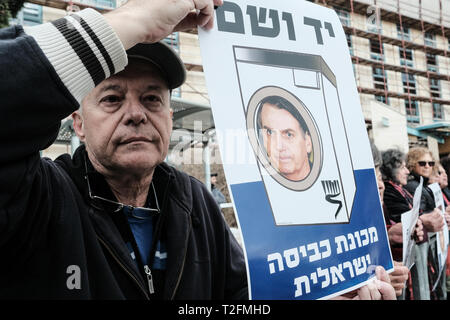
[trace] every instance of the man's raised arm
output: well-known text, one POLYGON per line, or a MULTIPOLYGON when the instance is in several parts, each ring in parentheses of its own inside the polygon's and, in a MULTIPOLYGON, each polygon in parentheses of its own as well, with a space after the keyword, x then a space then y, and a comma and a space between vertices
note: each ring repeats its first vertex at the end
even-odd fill
POLYGON ((222 0, 129 0, 125 5, 107 14, 103 15, 92 9, 86 9, 55 21, 31 27, 14 26, 0 29, 0 235, 4 236, 6 230, 14 233, 12 224, 19 225, 25 214, 30 215, 26 208, 31 195, 36 197, 45 196, 47 187, 51 184, 39 158, 39 150, 43 150, 52 144, 56 138, 62 120, 78 109, 84 97, 100 82, 124 69, 127 64, 126 50, 143 41, 155 42, 175 31, 181 31, 198 26, 212 27, 214 6, 222 4, 222 0))

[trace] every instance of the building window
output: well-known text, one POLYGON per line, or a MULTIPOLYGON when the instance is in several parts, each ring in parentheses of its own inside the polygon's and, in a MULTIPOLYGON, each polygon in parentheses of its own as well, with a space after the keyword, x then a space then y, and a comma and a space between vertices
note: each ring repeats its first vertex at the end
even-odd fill
POLYGON ((406 98, 405 102, 405 106, 407 118, 407 122, 418 123, 420 122, 419 113, 419 109, 418 102, 414 100, 414 102, 412 99, 410 103, 406 98))
POLYGON ((348 46, 350 53, 353 56, 354 55, 352 45, 352 40, 351 35, 347 34, 346 33, 346 37, 348 46))
POLYGON ((430 93, 432 97, 439 98, 441 97, 440 90, 440 83, 439 79, 435 79, 431 78, 429 79, 430 89, 430 93))
POLYGON ((385 104, 389 105, 389 97, 387 97, 387 100, 385 95, 376 95, 374 96, 376 100, 385 104))
POLYGON ((114 0, 82 0, 81 3, 97 7, 104 8, 109 8, 113 9, 116 8, 116 1, 114 0))
POLYGON ((425 32, 424 37, 424 44, 431 47, 436 47, 436 42, 435 35, 431 33, 427 32, 425 32))
POLYGON ((403 85, 404 93, 407 93, 411 94, 415 95, 416 93, 416 83, 415 78, 413 74, 408 74, 402 73, 402 81, 403 85))
POLYGON ((408 49, 406 48, 404 49, 400 47, 399 48, 400 63, 402 66, 405 65, 409 67, 413 67, 413 53, 412 49, 408 49))
POLYGON ((403 25, 402 27, 399 24, 397 24, 397 35, 399 39, 404 40, 410 41, 411 40, 410 31, 409 27, 407 27, 403 25), (403 27, 403 30, 402 32, 402 28, 403 27))
POLYGON ((387 89, 387 85, 386 72, 383 73, 383 69, 378 67, 373 67, 372 70, 373 74, 373 78, 374 88, 377 89, 383 90, 385 89, 384 84, 386 80, 386 91, 387 89))
POLYGON ((379 61, 384 60, 383 53, 382 43, 380 47, 380 42, 377 40, 370 40, 370 55, 371 59, 379 61))
POLYGON ((436 120, 443 120, 444 118, 443 108, 441 104, 439 103, 434 103, 432 104, 433 110, 433 119, 436 120))
POLYGON ((179 52, 179 33, 177 32, 170 34, 165 38, 162 41, 169 45, 170 46, 176 51, 179 52))
POLYGON ((22 9, 18 12, 16 19, 12 19, 12 24, 18 24, 26 26, 32 26, 37 25, 42 23, 43 14, 43 10, 41 5, 39 5, 28 3, 24 3, 24 5, 22 9))
POLYGON ((437 59, 435 54, 427 53, 426 52, 427 70, 433 72, 438 72, 437 59))
POLYGON ((334 7, 334 9, 340 19, 342 25, 346 26, 350 26, 351 24, 350 14, 347 10, 336 7, 334 7))
POLYGON ((376 33, 382 33, 382 21, 379 19, 374 19, 373 21, 369 21, 372 19, 368 19, 366 23, 367 25, 367 29, 369 32, 376 33))

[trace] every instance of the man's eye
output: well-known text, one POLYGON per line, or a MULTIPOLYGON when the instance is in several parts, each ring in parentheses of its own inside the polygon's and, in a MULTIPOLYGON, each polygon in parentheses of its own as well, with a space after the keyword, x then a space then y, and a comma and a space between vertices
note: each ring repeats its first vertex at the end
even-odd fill
POLYGON ((271 129, 266 129, 267 136, 268 135, 272 135, 272 133, 273 133, 271 129))
POLYGON ((153 103, 157 102, 161 102, 162 101, 160 97, 155 95, 144 96, 144 101, 153 103))
POLYGON ((121 101, 121 98, 119 96, 113 95, 109 95, 102 98, 100 102, 109 103, 117 103, 121 101))

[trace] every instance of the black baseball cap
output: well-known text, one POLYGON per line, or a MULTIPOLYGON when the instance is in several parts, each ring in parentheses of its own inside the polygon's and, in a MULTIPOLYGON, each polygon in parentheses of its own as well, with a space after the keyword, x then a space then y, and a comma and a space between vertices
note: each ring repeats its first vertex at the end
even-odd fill
POLYGON ((184 64, 178 54, 168 45, 162 41, 149 44, 140 43, 126 51, 129 58, 137 58, 149 61, 150 62, 160 69, 160 70, 165 77, 168 83, 169 89, 174 89, 182 85, 186 79, 186 70, 184 64))

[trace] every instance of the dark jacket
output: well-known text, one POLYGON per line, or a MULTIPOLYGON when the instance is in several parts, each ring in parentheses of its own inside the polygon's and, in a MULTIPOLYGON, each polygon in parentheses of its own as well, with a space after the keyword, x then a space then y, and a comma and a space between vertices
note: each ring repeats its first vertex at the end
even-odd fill
MULTIPOLYGON (((442 192, 445 197, 449 202, 450 200, 450 189, 447 187, 446 187, 442 189, 442 192)), ((445 203, 446 205, 447 207, 447 203, 445 203)), ((445 202, 445 199, 444 200, 445 202)))
MULTIPOLYGON (((383 199, 383 206, 386 224, 388 231, 395 223, 401 223, 401 215, 411 210, 413 206, 413 194, 412 194, 402 186, 398 186, 403 191, 401 192, 393 186, 392 182, 386 181, 385 184, 385 189, 383 199)), ((390 243, 393 259, 397 261, 402 261, 402 250, 403 244, 399 243, 390 243)), ((415 241, 419 244, 428 241, 428 236, 426 230, 424 230, 424 240, 420 241, 415 241)))
MULTIPOLYGON (((420 214, 429 213, 435 209, 435 204, 434 195, 432 191, 428 186, 428 178, 423 177, 423 186, 421 199, 420 210, 420 214)), ((420 176, 413 172, 412 171, 410 175, 409 175, 407 184, 404 188, 413 195, 420 182, 420 176)))
POLYGON ((413 204, 412 199, 406 198, 389 182, 385 182, 385 189, 384 193, 383 200, 386 210, 385 215, 392 221, 397 223, 401 222, 401 216, 402 214, 411 210, 413 204))
MULTIPOLYGON (((123 237, 128 227, 121 213, 114 214, 103 209, 93 207, 88 195, 83 162, 84 147, 79 148, 72 159, 69 155, 63 155, 54 161, 40 157, 39 152, 51 145, 57 136, 61 120, 77 109, 78 105, 33 38, 24 34, 20 26, 0 30, 0 111, 2 122, 0 129, 0 252, 2 259, 0 265, 0 298, 77 299, 149 299, 147 280, 131 258, 123 237)), ((214 199, 201 182, 165 164, 156 167, 153 180, 161 203, 161 213, 157 225, 158 233, 166 244, 168 259, 165 273, 156 273, 157 295, 149 298, 180 299, 224 299, 247 298, 247 284, 244 258, 241 248, 233 237, 214 199)), ((95 189, 101 194, 114 198, 103 177, 92 171, 95 189)))

